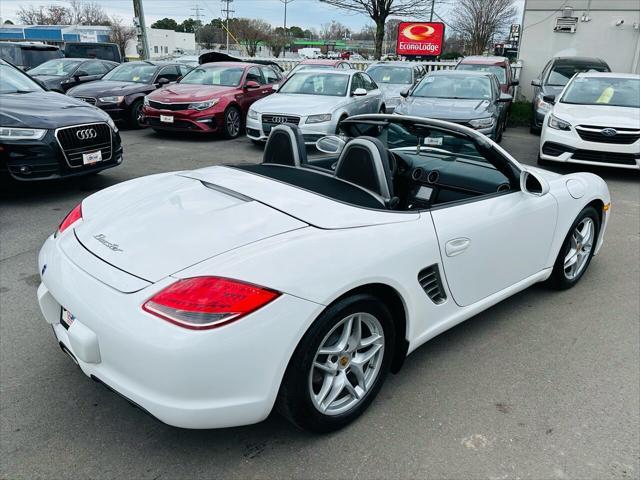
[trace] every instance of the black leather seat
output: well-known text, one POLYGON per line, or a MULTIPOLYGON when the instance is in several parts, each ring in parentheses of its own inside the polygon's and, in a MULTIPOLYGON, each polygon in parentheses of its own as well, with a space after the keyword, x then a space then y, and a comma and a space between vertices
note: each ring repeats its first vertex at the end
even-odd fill
POLYGON ((307 163, 307 155, 305 143, 302 135, 298 127, 292 124, 281 124, 272 128, 264 150, 263 159, 262 163, 299 167, 307 163))
POLYGON ((386 206, 392 208, 398 200, 394 197, 393 174, 388 152, 382 142, 374 137, 362 136, 350 140, 345 146, 338 160, 335 172, 335 176, 365 189, 379 197, 386 206))

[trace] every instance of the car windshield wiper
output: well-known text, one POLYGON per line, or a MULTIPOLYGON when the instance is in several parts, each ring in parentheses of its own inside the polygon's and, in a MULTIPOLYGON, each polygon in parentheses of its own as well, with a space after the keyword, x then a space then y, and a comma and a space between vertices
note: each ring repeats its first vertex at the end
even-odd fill
POLYGON ((17 91, 7 92, 3 92, 6 93, 14 93, 21 94, 32 93, 36 91, 37 90, 15 90, 17 91))

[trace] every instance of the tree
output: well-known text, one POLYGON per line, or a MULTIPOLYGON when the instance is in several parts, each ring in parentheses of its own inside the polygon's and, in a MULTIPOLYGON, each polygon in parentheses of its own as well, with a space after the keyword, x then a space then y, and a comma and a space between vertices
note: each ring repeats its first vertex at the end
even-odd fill
POLYGON ((214 48, 216 44, 220 44, 224 43, 225 39, 224 33, 222 29, 211 24, 207 24, 197 30, 196 37, 196 41, 200 44, 206 49, 210 49, 214 48))
POLYGON ((199 20, 195 20, 191 18, 188 18, 181 23, 177 26, 175 31, 180 32, 195 33, 197 29, 202 27, 202 22, 199 20))
POLYGON ((431 9, 432 0, 320 0, 320 1, 338 8, 350 11, 365 13, 373 20, 376 26, 375 43, 375 51, 374 55, 376 59, 380 59, 385 32, 385 25, 387 18, 391 16, 410 17, 423 17, 429 13, 431 9))
POLYGON ((302 38, 306 37, 304 32, 300 27, 296 26, 291 26, 288 30, 288 35, 293 38, 302 38))
POLYGON ((516 8, 513 0, 458 0, 453 19, 452 28, 462 36, 466 42, 466 49, 469 54, 482 54, 495 36, 504 32, 514 20, 516 15, 516 8))
POLYGON ((110 42, 117 44, 123 54, 125 53, 126 45, 129 40, 137 38, 136 30, 132 27, 124 25, 122 18, 117 16, 112 16, 109 20, 109 24, 111 28, 109 39, 110 42))
POLYGON ((159 20, 151 24, 150 28, 157 29, 163 29, 176 31, 178 27, 178 23, 174 19, 165 17, 165 18, 159 20))
POLYGON ((320 35, 322 39, 327 40, 337 40, 345 38, 350 37, 351 33, 349 28, 339 22, 332 20, 331 23, 326 23, 321 26, 320 35))
POLYGON ((375 33, 376 29, 375 25, 367 25, 362 27, 360 31, 352 34, 351 37, 353 40, 364 41, 375 41, 375 33))
POLYGON ((274 57, 278 58, 286 46, 287 44, 287 38, 280 34, 275 33, 271 35, 267 42, 268 47, 269 46, 274 57))
POLYGON ((262 42, 268 40, 271 32, 271 25, 263 20, 240 18, 230 19, 230 24, 229 28, 233 35, 245 46, 248 56, 253 57, 257 53, 258 45, 262 42))
MULTIPOLYGON (((71 19, 72 20, 68 23, 82 25, 110 25, 111 20, 102 6, 98 3, 92 1, 88 2, 80 0, 70 0, 70 8, 68 9, 71 19)), ((64 9, 66 7, 59 7, 64 9)))

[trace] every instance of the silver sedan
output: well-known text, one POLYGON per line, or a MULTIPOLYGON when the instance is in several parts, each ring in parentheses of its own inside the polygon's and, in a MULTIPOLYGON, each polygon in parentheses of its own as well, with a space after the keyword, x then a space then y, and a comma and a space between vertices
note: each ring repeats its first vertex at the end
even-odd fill
POLYGON ((337 133, 338 124, 344 119, 353 115, 367 113, 384 113, 385 109, 383 95, 377 84, 366 73, 353 70, 325 70, 303 70, 292 75, 279 87, 276 93, 254 103, 249 110, 246 123, 246 132, 248 137, 255 142, 266 141, 272 127, 282 123, 290 123, 298 125, 307 144, 313 144, 324 135, 337 133))

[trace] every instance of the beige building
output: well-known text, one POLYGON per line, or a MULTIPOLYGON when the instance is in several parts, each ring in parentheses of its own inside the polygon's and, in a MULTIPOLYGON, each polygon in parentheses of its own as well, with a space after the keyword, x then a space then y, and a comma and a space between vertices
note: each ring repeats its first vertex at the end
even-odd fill
POLYGON ((579 56, 598 57, 607 62, 613 71, 632 73, 640 73, 640 0, 526 0, 525 5, 519 57, 524 64, 520 77, 521 91, 528 100, 532 96, 531 80, 537 78, 547 61, 554 56, 579 56))

